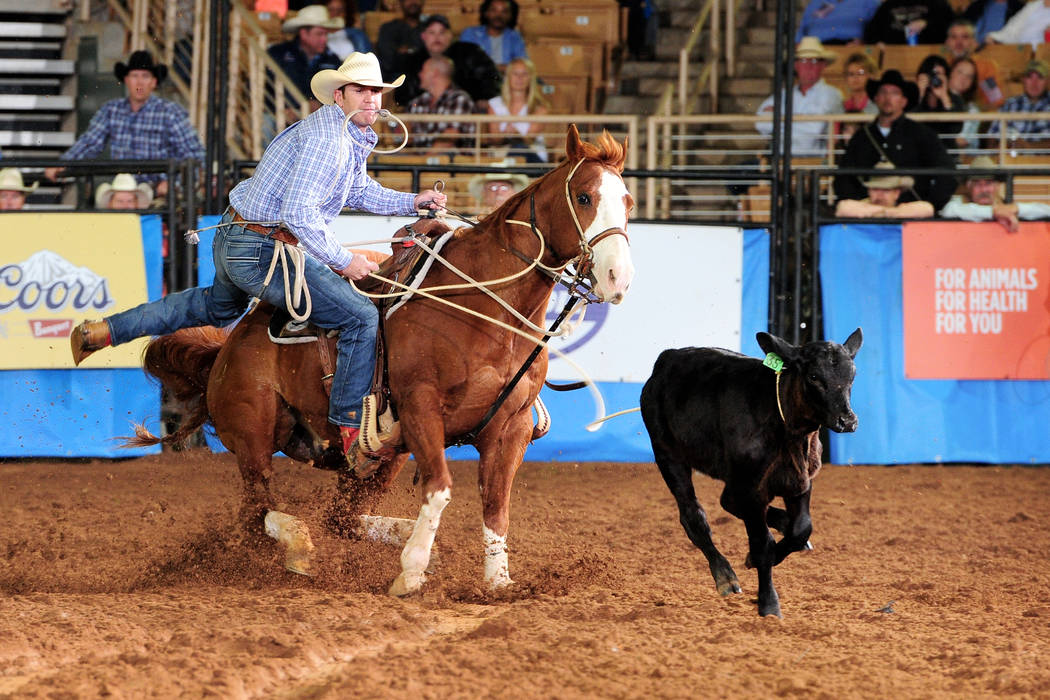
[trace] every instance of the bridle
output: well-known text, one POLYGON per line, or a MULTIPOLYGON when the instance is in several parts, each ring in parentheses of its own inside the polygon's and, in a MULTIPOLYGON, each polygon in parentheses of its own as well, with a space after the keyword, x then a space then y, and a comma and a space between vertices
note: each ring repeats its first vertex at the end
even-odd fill
MULTIPOLYGON (((581 158, 574 165, 564 181, 564 196, 578 236, 581 252, 558 267, 546 266, 537 259, 531 258, 511 247, 511 252, 521 259, 531 264, 535 261, 537 269, 546 274, 567 287, 571 297, 576 296, 589 303, 595 303, 601 301, 592 293, 593 286, 589 282, 595 282, 591 274, 594 264, 594 246, 607 238, 616 235, 622 235, 629 245, 629 237, 623 227, 610 227, 587 239, 573 203, 569 183, 585 160, 581 158), (568 279, 565 271, 572 264, 576 270, 568 279)), ((526 222, 510 219, 505 220, 508 224, 527 225, 538 238, 542 236, 536 224, 535 197, 533 191, 530 195, 530 220, 526 222)), ((551 245, 551 252, 560 255, 551 245)))

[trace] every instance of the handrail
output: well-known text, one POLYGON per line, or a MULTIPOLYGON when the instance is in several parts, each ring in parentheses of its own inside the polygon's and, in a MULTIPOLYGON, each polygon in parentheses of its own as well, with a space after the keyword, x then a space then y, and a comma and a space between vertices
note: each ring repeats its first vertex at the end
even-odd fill
POLYGON ((712 110, 717 112, 719 54, 720 50, 718 14, 719 10, 719 0, 706 0, 693 25, 685 44, 679 51, 679 67, 677 85, 679 114, 687 114, 689 97, 688 80, 689 57, 698 42, 707 21, 711 17, 711 25, 709 33, 709 50, 710 57, 706 65, 710 70, 697 81, 697 94, 701 91, 707 81, 712 101, 712 110))

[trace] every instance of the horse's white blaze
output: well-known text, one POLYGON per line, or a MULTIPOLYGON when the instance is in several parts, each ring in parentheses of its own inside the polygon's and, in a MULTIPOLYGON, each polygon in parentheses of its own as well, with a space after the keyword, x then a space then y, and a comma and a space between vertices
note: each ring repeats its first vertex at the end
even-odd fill
POLYGON ((399 518, 383 516, 361 515, 359 519, 361 526, 361 535, 367 539, 389 545, 403 545, 411 535, 415 521, 405 518, 399 518))
POLYGON ((286 546, 285 566, 288 570, 305 575, 312 575, 310 571, 314 549, 307 526, 300 519, 285 513, 270 510, 264 518, 264 525, 266 534, 286 546))
POLYGON ((390 593, 394 595, 404 595, 418 591, 426 579, 424 572, 429 563, 431 552, 443 509, 451 501, 450 488, 445 489, 429 494, 421 509, 401 556, 402 572, 391 586, 390 593))
POLYGON ((483 525, 484 553, 484 578, 492 590, 509 585, 513 583, 509 574, 509 566, 506 541, 506 537, 499 535, 483 525))
MULTIPOLYGON (((618 304, 624 297, 634 274, 634 268, 626 238, 617 234, 606 238, 594 245, 594 264, 593 273, 596 283, 596 290, 603 300, 618 304)), ((622 178, 603 171, 598 189, 598 209, 594 220, 584 232, 584 237, 588 240, 611 228, 626 229, 628 214, 626 202, 628 193, 622 178)))

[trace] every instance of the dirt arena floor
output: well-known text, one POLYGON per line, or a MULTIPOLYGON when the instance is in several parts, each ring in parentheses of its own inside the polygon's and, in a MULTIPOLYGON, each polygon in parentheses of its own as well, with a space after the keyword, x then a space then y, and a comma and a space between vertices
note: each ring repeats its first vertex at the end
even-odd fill
MULTIPOLYGON (((815 482, 813 552, 793 555, 774 571, 785 617, 760 619, 753 604, 756 576, 744 567, 745 528, 717 507, 718 483, 696 477, 719 545, 738 571, 745 594, 719 598, 703 557, 685 538, 668 491, 652 464, 526 463, 516 479, 509 541, 514 591, 491 597, 481 589, 480 509, 472 463, 454 463, 456 486, 436 540, 440 560, 421 595, 402 600, 384 594, 398 570, 399 551, 384 545, 334 538, 319 525, 334 484, 333 475, 282 459, 276 484, 289 510, 310 523, 319 555, 315 579, 286 572, 276 543, 245 544, 234 520, 240 482, 232 457, 198 451, 122 461, 0 463, 0 698, 159 698, 734 697, 1050 697, 1050 469, 1034 467, 825 467, 815 482)), ((410 466, 383 505, 383 514, 415 518, 417 511, 410 466)))

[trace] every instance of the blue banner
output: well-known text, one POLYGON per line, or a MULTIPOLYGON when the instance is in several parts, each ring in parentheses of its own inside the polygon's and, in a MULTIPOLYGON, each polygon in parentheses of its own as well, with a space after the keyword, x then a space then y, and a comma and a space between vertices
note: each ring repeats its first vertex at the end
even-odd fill
POLYGON ((904 360, 901 235, 900 225, 833 225, 820 228, 820 269, 826 337, 841 342, 858 326, 863 328, 865 342, 857 357, 857 375, 853 389, 853 406, 861 424, 855 434, 831 434, 831 456, 834 463, 873 464, 962 462, 1009 463, 1050 463, 1050 381, 914 380, 905 379, 904 360))
MULTIPOLYGON (((147 428, 155 433, 159 430, 160 410, 160 393, 158 385, 150 380, 141 369, 78 369, 0 370, 0 391, 5 398, 0 416, 4 429, 0 434, 0 457, 131 457, 160 452, 160 447, 122 449, 116 436, 133 436, 132 423, 146 421, 147 428)), ((141 216, 141 224, 148 297, 152 301, 161 297, 163 270, 161 217, 155 215, 141 216)), ((68 339, 62 337, 61 341, 68 349, 68 339)))

